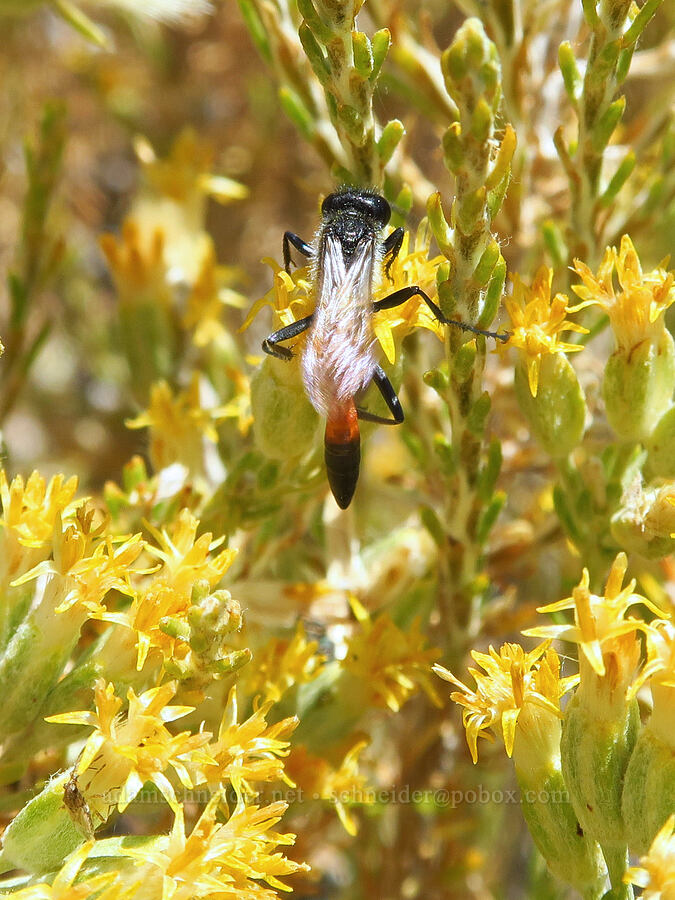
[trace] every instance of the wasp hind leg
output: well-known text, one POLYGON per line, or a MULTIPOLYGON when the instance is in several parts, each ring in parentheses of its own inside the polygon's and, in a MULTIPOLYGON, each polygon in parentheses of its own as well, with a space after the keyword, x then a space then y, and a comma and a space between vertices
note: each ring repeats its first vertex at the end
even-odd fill
POLYGON ((292 262, 291 255, 291 245, 299 252, 306 257, 310 257, 314 255, 314 251, 313 247, 293 232, 285 231, 283 238, 283 254, 285 271, 290 274, 290 267, 292 262))
POLYGON ((388 377, 378 364, 373 371, 373 380, 390 411, 392 415, 392 418, 377 415, 357 407, 357 412, 358 418, 364 421, 373 422, 379 424, 394 425, 401 424, 404 420, 404 414, 398 397, 388 377))
POLYGON ((480 329, 476 327, 460 321, 446 318, 437 304, 432 301, 425 292, 417 286, 410 286, 401 289, 384 298, 374 302, 373 307, 375 312, 397 307, 413 297, 419 295, 440 323, 453 326, 465 331, 489 337, 505 342, 510 338, 510 332, 499 333, 480 329))
POLYGON ((286 341, 298 336, 310 326, 314 315, 309 315, 294 322, 270 334, 262 343, 262 349, 268 354, 282 360, 289 361, 293 358, 293 353, 290 348, 279 346, 280 342, 286 341))

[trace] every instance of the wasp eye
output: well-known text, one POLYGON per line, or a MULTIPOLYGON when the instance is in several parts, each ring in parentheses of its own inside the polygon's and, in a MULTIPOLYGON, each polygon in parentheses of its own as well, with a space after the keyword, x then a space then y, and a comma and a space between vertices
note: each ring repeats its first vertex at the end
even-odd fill
POLYGON ((383 226, 388 223, 391 215, 391 209, 389 204, 381 195, 370 195, 368 198, 374 216, 379 223, 383 226))

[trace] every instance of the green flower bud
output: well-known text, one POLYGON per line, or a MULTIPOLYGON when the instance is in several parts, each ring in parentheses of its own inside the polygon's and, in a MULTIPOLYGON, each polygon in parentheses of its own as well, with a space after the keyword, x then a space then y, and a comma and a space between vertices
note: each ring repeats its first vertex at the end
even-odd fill
POLYGON ((3 836, 2 862, 36 875, 59 869, 64 859, 85 840, 82 830, 75 824, 64 802, 64 791, 71 776, 67 773, 50 781, 40 794, 33 798, 10 823, 3 836))
POLYGON ((320 420, 305 394, 299 366, 293 361, 289 363, 267 357, 251 379, 251 401, 254 420, 254 433, 256 444, 263 453, 274 459, 296 458, 302 455, 315 439, 320 420))
POLYGON ((648 454, 648 462, 654 474, 666 478, 675 478, 675 405, 662 416, 646 443, 648 454))
POLYGON ((625 830, 621 807, 621 797, 623 781, 631 754, 636 744, 640 723, 637 701, 623 702, 610 702, 606 695, 612 686, 602 684, 610 679, 594 679, 602 686, 599 692, 589 703, 588 694, 580 688, 569 703, 565 713, 560 744, 563 775, 580 825, 587 834, 605 848, 622 848, 625 844, 625 830))
POLYGON ((522 812, 535 845, 543 856, 551 872, 565 883, 569 884, 583 896, 599 896, 605 879, 605 868, 600 847, 579 828, 577 817, 569 800, 569 793, 560 771, 552 769, 545 778, 535 783, 521 772, 517 773, 521 796, 522 812))
MULTIPOLYGON (((675 744, 669 744, 653 732, 648 723, 641 733, 629 762, 625 778, 622 799, 622 811, 630 850, 637 855, 646 855, 657 833, 671 814, 675 813, 675 744)), ((669 712, 672 718, 672 704, 669 712)))
POLYGON ((627 441, 639 441, 647 439, 671 404, 675 385, 675 346, 672 336, 664 328, 660 333, 633 346, 620 346, 609 359, 605 369, 603 384, 603 392, 608 420, 618 436, 627 441))
POLYGON ((515 391, 520 407, 527 419, 533 434, 542 447, 554 458, 564 457, 575 448, 583 436, 586 413, 585 399, 575 371, 563 353, 555 353, 542 356, 539 372, 537 395, 533 397, 529 386, 527 368, 522 359, 516 366, 514 380, 515 391))
POLYGON ((624 548, 650 559, 661 559, 675 550, 675 540, 672 536, 675 531, 675 505, 671 502, 675 497, 675 485, 671 484, 657 489, 642 490, 640 486, 632 487, 623 498, 624 504, 612 518, 611 529, 613 537, 624 548))

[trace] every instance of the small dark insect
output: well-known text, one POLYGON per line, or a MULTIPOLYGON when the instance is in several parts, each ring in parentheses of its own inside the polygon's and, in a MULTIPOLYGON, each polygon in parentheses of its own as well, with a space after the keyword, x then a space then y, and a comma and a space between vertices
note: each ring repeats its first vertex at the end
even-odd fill
POLYGON ((73 822, 80 830, 88 840, 94 838, 94 827, 91 812, 85 797, 80 790, 78 783, 78 777, 76 773, 76 767, 73 767, 71 774, 64 787, 63 802, 73 822))
POLYGON ((293 350, 279 345, 310 329, 302 360, 303 380, 309 399, 319 414, 326 418, 325 443, 325 460, 328 479, 335 500, 343 510, 349 506, 357 484, 360 465, 360 440, 358 419, 388 425, 403 423, 404 414, 392 384, 374 356, 375 338, 372 321, 373 314, 402 304, 414 296, 420 296, 439 321, 467 331, 506 341, 509 336, 482 330, 458 321, 446 319, 438 306, 417 286, 408 286, 374 302, 372 298, 384 270, 387 274, 402 245, 404 231, 399 226, 382 241, 382 232, 392 214, 388 202, 375 191, 344 187, 326 197, 322 205, 322 220, 312 246, 290 231, 284 232, 283 253, 286 272, 291 268, 291 246, 311 260, 312 278, 316 287, 316 308, 314 313, 272 333, 262 344, 264 352, 283 360, 292 360, 293 350), (377 415, 356 406, 355 400, 373 380, 391 412, 391 418, 377 415))

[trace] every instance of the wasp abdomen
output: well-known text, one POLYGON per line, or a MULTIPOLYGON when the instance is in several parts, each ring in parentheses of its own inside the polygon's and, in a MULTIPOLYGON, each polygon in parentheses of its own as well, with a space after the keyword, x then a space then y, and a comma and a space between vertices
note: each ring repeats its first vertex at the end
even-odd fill
POLYGON ((358 481, 360 465, 360 438, 356 408, 353 399, 331 410, 327 420, 325 435, 325 462, 329 484, 335 500, 341 509, 346 509, 351 501, 358 481))

